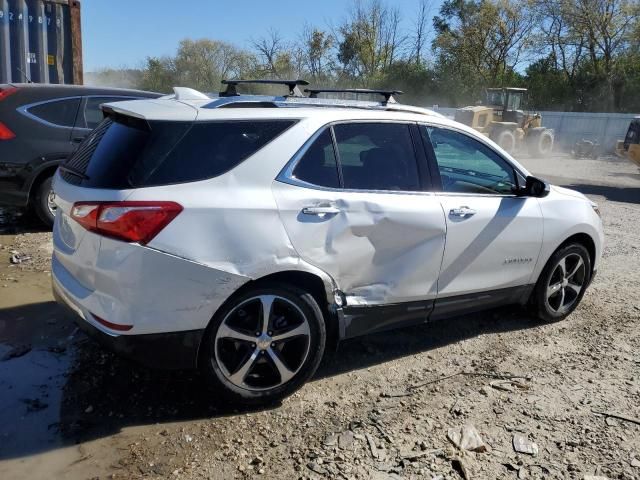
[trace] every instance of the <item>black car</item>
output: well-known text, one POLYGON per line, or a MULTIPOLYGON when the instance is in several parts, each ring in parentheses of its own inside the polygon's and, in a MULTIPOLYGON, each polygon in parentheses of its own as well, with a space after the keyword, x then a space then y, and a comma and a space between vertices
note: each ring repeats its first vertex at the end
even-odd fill
POLYGON ((99 107, 103 103, 140 98, 153 98, 161 95, 144 91, 109 88, 99 88, 71 85, 21 84, 0 84, 0 204, 23 207, 31 206, 45 223, 52 225, 55 213, 51 188, 51 179, 58 166, 76 149, 79 144, 102 119, 102 112, 99 107))

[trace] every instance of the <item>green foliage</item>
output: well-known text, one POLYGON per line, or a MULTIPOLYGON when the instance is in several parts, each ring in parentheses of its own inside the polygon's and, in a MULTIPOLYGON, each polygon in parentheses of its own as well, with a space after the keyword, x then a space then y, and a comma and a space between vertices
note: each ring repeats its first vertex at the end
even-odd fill
MULTIPOLYGON (((142 70, 111 70, 94 73, 95 82, 110 83, 168 93, 176 84, 210 92, 219 90, 223 78, 306 78, 316 86, 380 87, 405 90, 403 100, 422 105, 460 106, 477 103, 486 87, 517 86, 530 88, 530 105, 536 109, 559 109, 573 111, 640 111, 640 0, 445 0, 432 20, 433 28, 429 31, 430 0, 416 0, 416 12, 402 11, 383 0, 354 0, 345 18, 333 29, 306 24, 297 41, 286 41, 276 30, 268 30, 265 36, 251 40, 251 49, 244 49, 219 40, 206 39, 181 41, 174 56, 147 58, 142 70), (427 38, 431 38, 431 52, 425 47, 427 38)), ((257 87, 249 89, 250 93, 274 93, 282 89, 257 87)))

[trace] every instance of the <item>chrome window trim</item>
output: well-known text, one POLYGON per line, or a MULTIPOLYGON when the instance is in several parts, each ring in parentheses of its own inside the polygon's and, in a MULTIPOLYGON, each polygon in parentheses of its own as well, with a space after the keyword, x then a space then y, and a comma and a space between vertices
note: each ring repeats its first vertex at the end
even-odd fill
POLYGON ((426 195, 433 196, 435 192, 419 190, 384 190, 362 189, 335 188, 316 185, 293 177, 293 171, 299 162, 319 136, 335 125, 358 123, 395 123, 410 126, 418 122, 393 119, 352 119, 350 120, 341 120, 328 123, 319 128, 302 146, 287 163, 275 179, 275 181, 291 185, 315 190, 333 192, 362 193, 392 194, 413 195, 426 195))
MULTIPOLYGON (((114 95, 74 95, 76 96, 59 97, 32 103, 18 107, 16 111, 21 114, 32 120, 49 127, 68 130, 75 130, 73 129, 90 131, 93 129, 71 126, 66 126, 53 123, 43 119, 28 111, 29 109, 38 106, 54 102, 69 100, 80 100, 79 109, 83 107, 83 99, 104 97, 117 98, 122 98, 124 100, 148 98, 146 97, 126 96, 114 95)), ((76 115, 76 121, 77 119, 77 113, 76 115)))

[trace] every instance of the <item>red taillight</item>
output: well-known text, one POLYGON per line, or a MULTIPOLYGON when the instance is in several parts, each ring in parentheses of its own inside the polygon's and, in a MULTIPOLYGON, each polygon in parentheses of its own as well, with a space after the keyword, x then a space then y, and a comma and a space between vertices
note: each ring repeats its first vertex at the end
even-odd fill
POLYGON ((0 101, 4 100, 7 97, 17 92, 19 88, 13 87, 8 87, 10 88, 0 89, 0 101))
POLYGON ((10 140, 16 137, 16 136, 6 125, 1 122, 0 123, 0 140, 10 140))
POLYGON ((145 244, 150 241, 182 211, 182 206, 174 202, 134 201, 124 202, 78 202, 72 207, 71 216, 86 229, 93 231, 102 235, 130 242, 145 244))

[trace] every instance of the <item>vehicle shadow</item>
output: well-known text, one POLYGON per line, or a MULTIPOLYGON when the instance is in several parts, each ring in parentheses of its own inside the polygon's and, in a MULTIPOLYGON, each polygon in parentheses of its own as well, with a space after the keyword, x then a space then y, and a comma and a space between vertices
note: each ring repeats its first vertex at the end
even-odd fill
MULTIPOLYGON (((119 433, 124 427, 237 415, 251 411, 278 408, 278 405, 256 409, 223 403, 206 387, 203 377, 197 372, 151 370, 122 359, 107 351, 76 328, 70 315, 52 302, 43 303, 0 310, 0 346, 23 344, 31 340, 24 335, 41 338, 38 348, 23 357, 0 362, 0 386, 3 390, 4 424, 0 425, 0 459, 18 458, 119 433), (50 372, 49 380, 29 370, 38 367, 50 372), (56 320, 57 334, 45 325, 53 316, 56 320), (14 432, 20 432, 20 438, 12 442, 3 441, 14 432), (30 386, 34 397, 25 402, 25 388, 30 386), (12 369, 12 375, 3 374, 2 366, 12 369), (22 322, 19 328, 11 328, 11 322, 22 322), (47 334, 56 348, 46 344, 47 334), (23 338, 9 339, 20 331, 23 338), (31 384, 48 381, 47 386, 31 384), (51 370, 50 361, 59 369, 51 370), (66 340, 67 344, 61 347, 61 341, 66 340), (29 360, 29 355, 40 356, 29 360), (53 356, 48 362, 46 354, 53 356), (51 333, 42 335, 44 329, 51 333), (31 430, 24 430, 26 424, 31 430)), ((371 366, 434 349, 469 338, 485 334, 532 328, 538 324, 519 309, 510 308, 453 318, 441 321, 350 340, 342 344, 337 352, 328 354, 312 381, 371 366)))
POLYGON ((50 231, 51 229, 44 224, 34 213, 27 209, 14 208, 10 207, 0 207, 0 235, 5 234, 12 235, 20 233, 33 233, 50 231))
POLYGON ((573 183, 564 185, 568 188, 576 190, 586 195, 597 195, 602 196, 611 201, 636 204, 640 204, 640 187, 624 187, 603 185, 583 184, 578 184, 573 183))

